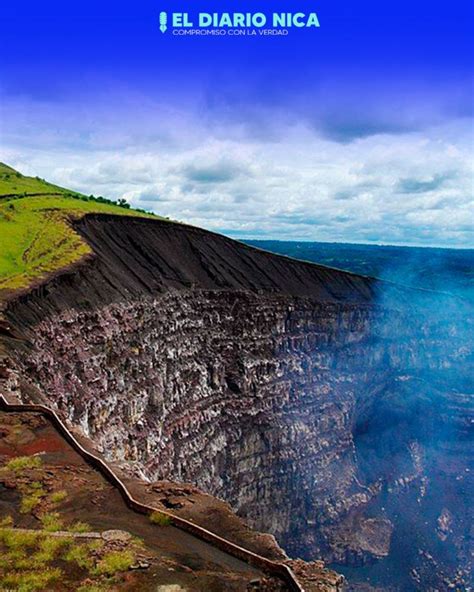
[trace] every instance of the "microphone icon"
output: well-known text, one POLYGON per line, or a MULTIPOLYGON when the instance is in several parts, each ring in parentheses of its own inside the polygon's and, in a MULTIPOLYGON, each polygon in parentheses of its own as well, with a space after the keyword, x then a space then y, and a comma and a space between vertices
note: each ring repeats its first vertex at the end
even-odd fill
POLYGON ((160 13, 159 18, 160 25, 160 29, 162 32, 163 34, 167 29, 167 13, 163 11, 163 12, 160 13))

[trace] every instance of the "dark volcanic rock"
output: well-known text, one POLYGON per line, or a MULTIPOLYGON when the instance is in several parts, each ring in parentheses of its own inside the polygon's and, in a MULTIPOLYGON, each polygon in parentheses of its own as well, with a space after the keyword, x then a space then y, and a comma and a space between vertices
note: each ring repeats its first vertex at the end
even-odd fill
POLYGON ((130 470, 146 478, 190 482, 227 501, 256 528, 274 534, 291 556, 323 559, 368 570, 373 562, 386 562, 389 584, 404 590, 442 590, 457 578, 466 583, 469 548, 466 519, 468 481, 466 445, 470 437, 468 420, 472 352, 459 302, 434 293, 403 290, 390 284, 265 253, 202 230, 169 223, 89 215, 75 226, 94 248, 95 258, 57 277, 42 288, 9 304, 5 315, 18 336, 30 341, 29 349, 19 348, 8 338, 15 368, 21 372, 23 398, 33 385, 112 460, 128 463, 130 470), (443 568, 432 574, 427 555, 443 568))
POLYGON ((372 279, 267 253, 195 227, 161 221, 110 215, 88 215, 74 223, 74 228, 93 246, 94 254, 85 264, 74 265, 24 297, 16 298, 13 305, 16 322, 31 324, 42 318, 47 312, 54 313, 69 308, 99 306, 116 301, 130 300, 147 295, 154 295, 174 290, 247 290, 252 292, 279 293, 301 296, 311 296, 324 301, 372 301, 377 284, 372 279))

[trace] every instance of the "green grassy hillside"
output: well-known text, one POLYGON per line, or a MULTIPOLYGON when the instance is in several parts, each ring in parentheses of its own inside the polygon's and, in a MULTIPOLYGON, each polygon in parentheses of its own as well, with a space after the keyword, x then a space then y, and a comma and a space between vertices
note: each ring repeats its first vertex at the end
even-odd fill
POLYGON ((26 288, 50 274, 79 260, 91 252, 90 246, 70 227, 69 220, 80 217, 87 213, 111 213, 121 215, 151 217, 156 217, 143 211, 131 209, 129 205, 123 202, 119 204, 101 197, 86 196, 51 184, 38 178, 24 176, 6 165, 0 163, 0 294, 26 288))
POLYGON ((37 177, 31 177, 25 176, 12 168, 0 162, 0 196, 10 195, 17 196, 22 196, 34 193, 55 193, 81 195, 49 183, 37 177))

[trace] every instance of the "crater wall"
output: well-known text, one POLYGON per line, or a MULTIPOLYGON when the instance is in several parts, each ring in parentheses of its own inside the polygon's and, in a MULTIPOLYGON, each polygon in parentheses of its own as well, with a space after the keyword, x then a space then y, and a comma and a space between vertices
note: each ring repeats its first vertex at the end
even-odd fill
POLYGON ((419 589, 416 577, 426 586, 430 561, 419 552, 445 563, 448 583, 463 563, 465 524, 459 516, 466 482, 455 481, 467 464, 462 442, 469 438, 466 410, 470 385, 464 379, 472 358, 465 332, 449 298, 422 294, 373 280, 264 253, 203 231, 173 225, 118 221, 110 217, 91 217, 77 226, 94 248, 94 259, 9 305, 5 316, 22 344, 8 340, 15 365, 22 375, 22 396, 28 398, 28 385, 38 387, 46 399, 83 431, 109 459, 127 463, 131 471, 146 478, 191 482, 225 500, 257 529, 273 533, 289 554, 320 559, 354 567, 386 561, 393 580, 397 553, 405 553, 398 518, 403 503, 415 517, 426 502, 431 524, 423 541, 411 541, 409 566, 416 574, 395 574, 404 589, 419 589), (434 299, 451 314, 432 315, 419 301, 434 299), (445 539, 458 546, 448 562, 439 533, 449 529, 445 539), (444 482, 450 493, 438 500, 440 475, 444 470, 444 482), (430 436, 440 425, 440 417, 444 420, 437 441, 430 436), (441 546, 433 556, 431 534, 441 546), (460 465, 445 477, 453 459, 460 465), (450 498, 462 500, 456 509, 450 498))

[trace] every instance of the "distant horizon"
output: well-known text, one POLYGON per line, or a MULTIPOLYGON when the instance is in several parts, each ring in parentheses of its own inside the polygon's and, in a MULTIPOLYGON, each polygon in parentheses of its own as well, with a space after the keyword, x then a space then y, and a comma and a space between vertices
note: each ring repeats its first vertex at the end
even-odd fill
MULTIPOLYGON (((49 0, 40 4, 27 0, 5 5, 0 16, 4 41, 0 83, 0 157, 28 174, 39 175, 53 183, 114 199, 122 198, 139 207, 218 232, 264 239, 270 235, 285 240, 310 240, 446 248, 474 248, 473 225, 473 22, 472 2, 462 0, 439 12, 428 0, 383 5, 373 0, 341 5, 327 0, 300 0, 297 10, 307 14, 316 9, 320 28, 291 29, 286 36, 178 36, 160 30, 159 14, 177 11, 222 12, 222 3, 215 0, 180 6, 170 0, 159 3, 114 1, 70 3, 49 0)), ((289 12, 288 1, 259 2, 240 0, 234 9, 239 12, 289 12)))
POLYGON ((274 253, 287 257, 353 273, 368 277, 377 278, 403 285, 456 295, 474 304, 474 253, 472 249, 453 249, 399 245, 364 244, 306 241, 254 240, 249 239, 241 242, 267 252, 274 253))
MULTIPOLYGON (((268 237, 242 237, 237 234, 225 229, 219 230, 207 229, 212 232, 216 232, 228 237, 245 243, 247 241, 271 242, 294 243, 309 243, 326 244, 364 246, 373 247, 414 248, 444 250, 469 251, 474 251, 474 246, 443 246, 415 244, 401 244, 377 242, 356 242, 349 240, 318 240, 310 238, 292 238, 284 239, 268 237)), ((0 163, 18 172, 23 173, 9 163, 0 160, 0 163)), ((150 209, 151 212, 162 215, 160 211, 150 209)), ((80 192, 70 187, 63 187, 63 189, 68 189, 80 192)), ((191 224, 186 220, 179 220, 181 222, 191 224)), ((30 176, 36 177, 37 175, 31 174, 30 176)), ((86 195, 91 195, 87 191, 86 195)), ((133 207, 137 207, 136 203, 133 207)), ((205 227, 201 226, 200 227, 206 229, 205 227)), ((107 195, 102 197, 108 197, 107 195)), ((44 180, 49 181, 49 179, 44 180)))
POLYGON ((359 242, 359 243, 347 241, 321 241, 309 239, 290 239, 286 240, 267 238, 237 238, 226 235, 237 240, 244 242, 250 241, 267 242, 296 243, 309 243, 333 245, 363 246, 370 247, 405 248, 409 249, 414 248, 420 249, 443 250, 468 251, 474 251, 474 247, 451 247, 419 245, 385 243, 375 243, 359 242))

